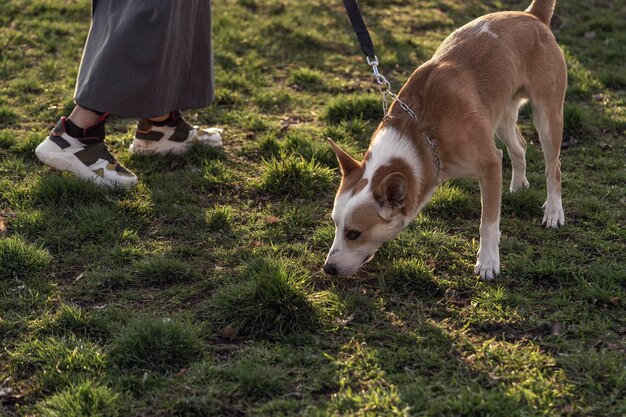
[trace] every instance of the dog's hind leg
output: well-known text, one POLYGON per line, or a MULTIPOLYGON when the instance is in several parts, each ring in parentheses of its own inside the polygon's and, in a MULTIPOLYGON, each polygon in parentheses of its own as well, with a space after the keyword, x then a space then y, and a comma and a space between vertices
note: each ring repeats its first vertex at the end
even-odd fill
POLYGON ((515 192, 529 188, 529 183, 526 177, 526 163, 525 156, 527 144, 517 126, 518 112, 522 101, 514 98, 508 105, 497 128, 497 136, 507 147, 508 152, 511 159, 512 169, 512 177, 510 187, 510 192, 515 192))
POLYGON ((564 225, 564 213, 562 205, 561 185, 560 152, 563 128, 562 101, 554 100, 550 102, 545 102, 541 103, 533 102, 533 117, 535 126, 538 132, 544 156, 546 166, 547 190, 547 199, 543 207, 544 211, 543 224, 548 228, 555 228, 564 225))
POLYGON ((551 34, 545 37, 546 41, 535 56, 535 69, 533 73, 533 79, 528 83, 527 88, 533 112, 533 121, 539 136, 546 166, 547 190, 547 198, 543 207, 544 211, 543 222, 547 228, 555 228, 564 225, 564 214, 562 205, 561 186, 560 153, 563 131, 563 109, 565 94, 567 86, 567 70, 565 60, 562 53, 551 34))

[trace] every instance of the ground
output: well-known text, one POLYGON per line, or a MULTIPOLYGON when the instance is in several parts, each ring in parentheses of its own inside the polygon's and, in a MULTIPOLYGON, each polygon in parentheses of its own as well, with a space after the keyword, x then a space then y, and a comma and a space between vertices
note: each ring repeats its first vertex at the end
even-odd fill
MULTIPOLYGON (((324 140, 329 136, 360 157, 381 115, 380 101, 340 2, 281 0, 225 0, 213 3, 217 97, 211 108, 184 112, 192 122, 225 127, 225 150, 195 149, 186 157, 132 157, 128 152, 135 122, 111 118, 107 139, 114 153, 141 178, 135 190, 104 190, 41 166, 32 152, 58 119, 71 109, 73 86, 90 18, 89 2, 73 0, 0 0, 0 413, 9 416, 328 416, 623 416, 626 412, 626 176, 624 135, 626 127, 626 6, 623 1, 559 1, 552 27, 568 61, 569 75, 562 167, 566 226, 558 231, 541 228, 545 183, 542 157, 528 108, 522 111, 519 125, 528 141, 528 190, 514 195, 504 190, 501 243, 502 275, 494 282, 481 282, 473 273, 477 245, 480 205, 477 183, 467 180, 444 183, 421 215, 395 241, 388 243, 356 277, 326 277, 320 270, 334 233, 330 212, 339 177, 334 156, 324 140)), ((527 1, 403 1, 361 0, 382 65, 396 90, 454 28, 489 11, 527 8, 527 1)), ((505 188, 512 174, 505 154, 505 188)))

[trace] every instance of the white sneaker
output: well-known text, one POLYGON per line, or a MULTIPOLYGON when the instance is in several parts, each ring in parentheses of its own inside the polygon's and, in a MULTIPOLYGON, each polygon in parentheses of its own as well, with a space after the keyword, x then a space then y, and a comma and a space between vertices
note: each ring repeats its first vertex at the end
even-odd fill
POLYGON ((118 186, 129 187, 135 186, 138 181, 136 175, 121 165, 108 150, 105 143, 100 138, 92 137, 78 139, 71 136, 66 132, 65 126, 66 118, 62 117, 49 136, 36 148, 35 153, 38 159, 44 164, 60 171, 68 171, 80 178, 91 181, 99 185, 110 187, 118 186))
POLYGON ((136 131, 135 138, 129 148, 130 153, 141 155, 152 154, 159 154, 164 155, 169 154, 180 155, 188 152, 194 143, 214 147, 222 147, 222 129, 214 128, 201 129, 197 126, 191 125, 183 118, 181 112, 172 112, 173 121, 165 125, 161 126, 155 124, 149 120, 145 119, 139 120, 136 131))

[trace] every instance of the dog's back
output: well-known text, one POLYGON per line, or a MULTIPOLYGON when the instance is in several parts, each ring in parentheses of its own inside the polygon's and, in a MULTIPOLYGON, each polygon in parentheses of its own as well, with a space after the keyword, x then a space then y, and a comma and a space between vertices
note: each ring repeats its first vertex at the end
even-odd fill
POLYGON ((564 84, 566 80, 565 62, 561 51, 545 20, 551 18, 554 1, 534 2, 529 9, 535 10, 538 15, 527 12, 501 12, 485 15, 458 29, 445 39, 432 58, 417 69, 404 88, 411 90, 403 94, 419 110, 424 121, 442 121, 442 114, 452 113, 456 124, 467 122, 457 118, 461 115, 480 115, 488 118, 493 126, 499 119, 502 111, 516 94, 521 98, 527 98, 533 88, 539 90, 550 84, 564 84), (452 108, 450 103, 457 103, 452 108))

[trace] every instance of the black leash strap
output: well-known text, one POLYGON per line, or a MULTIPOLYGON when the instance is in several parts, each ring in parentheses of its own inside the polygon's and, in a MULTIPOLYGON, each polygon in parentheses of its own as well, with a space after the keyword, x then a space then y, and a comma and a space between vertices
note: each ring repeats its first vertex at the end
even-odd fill
MULTIPOLYGON (((417 123, 419 123, 419 119, 413 110, 391 91, 391 87, 389 82, 378 70, 379 61, 374 51, 374 46, 356 0, 344 0, 344 5, 361 48, 366 56, 368 65, 372 66, 373 75, 379 86, 379 90, 382 96, 383 102, 383 114, 386 118, 388 111, 387 96, 389 96, 400 105, 401 109, 405 111, 417 123)), ((441 171, 441 162, 438 150, 438 145, 436 141, 425 134, 425 136, 433 152, 436 167, 441 171)))
POLYGON ((356 0, 344 0, 344 5, 361 48, 364 53, 369 60, 373 61, 376 57, 374 50, 373 42, 372 41, 366 25, 364 21, 356 0))

